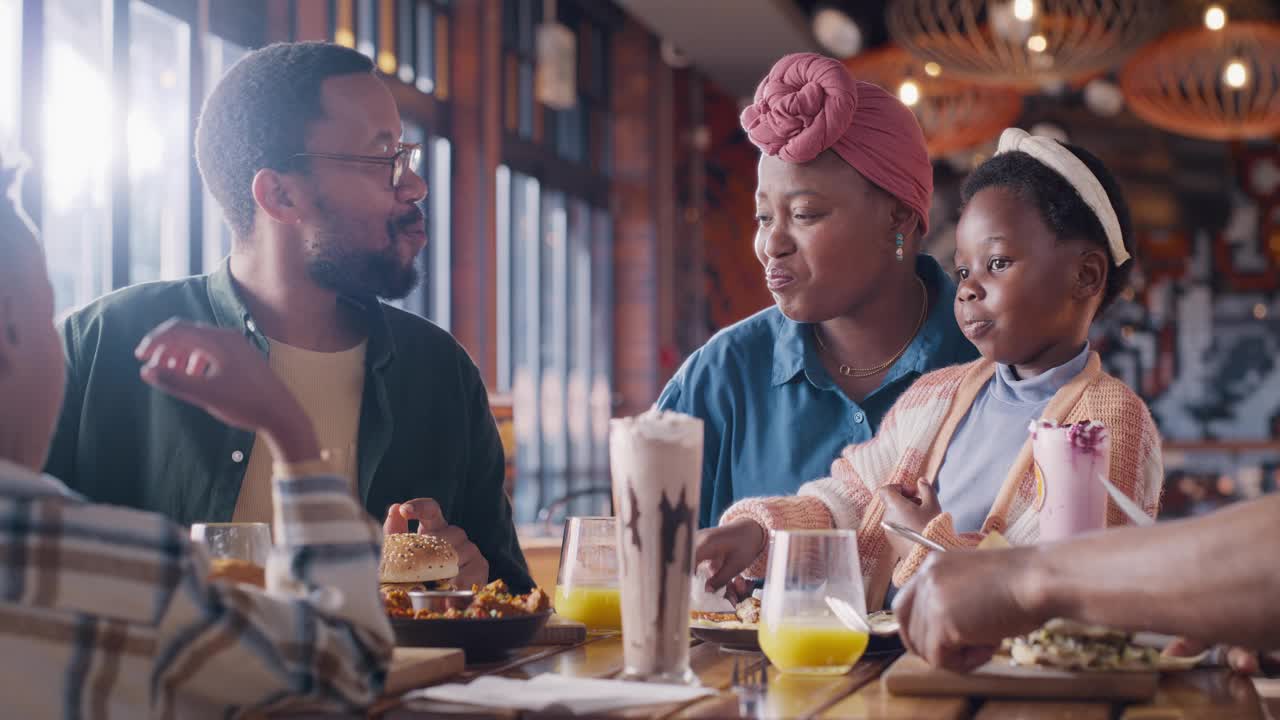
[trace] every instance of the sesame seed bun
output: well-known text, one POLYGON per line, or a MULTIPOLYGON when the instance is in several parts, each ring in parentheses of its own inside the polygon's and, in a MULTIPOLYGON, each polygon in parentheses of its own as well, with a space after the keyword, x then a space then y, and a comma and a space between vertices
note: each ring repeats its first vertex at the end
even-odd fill
POLYGON ((455 578, 459 571, 457 554, 448 542, 436 536, 413 533, 396 533, 384 537, 379 573, 382 584, 422 583, 455 578))

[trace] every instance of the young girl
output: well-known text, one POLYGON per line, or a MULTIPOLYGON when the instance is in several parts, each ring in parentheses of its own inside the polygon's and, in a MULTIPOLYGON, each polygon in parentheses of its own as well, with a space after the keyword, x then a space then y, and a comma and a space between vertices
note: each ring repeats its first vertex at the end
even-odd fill
MULTIPOLYGON (((947 548, 974 547, 987 532, 1000 531, 1013 545, 1034 543, 1039 533, 1028 426, 1036 418, 1061 422, 1100 421, 1111 431, 1111 481, 1155 516, 1163 479, 1158 432, 1144 402, 1120 381, 1104 372, 1086 340, 1092 319, 1122 290, 1132 267, 1133 242, 1127 207, 1114 179, 1097 158, 1080 148, 1011 128, 1002 133, 997 154, 973 172, 961 190, 966 205, 957 228, 955 318, 982 355, 978 361, 933 372, 919 379, 892 408, 874 440, 844 448, 829 477, 805 484, 797 496, 745 499, 727 509, 718 527, 701 533, 695 561, 710 560, 714 572, 709 584, 717 588, 742 571, 748 577, 763 577, 769 530, 831 527, 856 529, 869 608, 881 607, 890 583, 902 586, 926 558, 928 550, 884 533, 879 523, 885 518, 913 528, 947 548)), ((1106 525, 1126 524, 1125 515, 1109 499, 1106 525)))

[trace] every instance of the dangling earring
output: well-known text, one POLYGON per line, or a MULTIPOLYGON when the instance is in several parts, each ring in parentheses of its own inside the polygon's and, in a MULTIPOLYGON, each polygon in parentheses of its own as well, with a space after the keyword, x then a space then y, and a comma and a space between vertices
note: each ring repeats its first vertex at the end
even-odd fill
POLYGON ((896 246, 895 255, 898 262, 904 261, 904 236, 900 231, 895 234, 895 242, 896 246))

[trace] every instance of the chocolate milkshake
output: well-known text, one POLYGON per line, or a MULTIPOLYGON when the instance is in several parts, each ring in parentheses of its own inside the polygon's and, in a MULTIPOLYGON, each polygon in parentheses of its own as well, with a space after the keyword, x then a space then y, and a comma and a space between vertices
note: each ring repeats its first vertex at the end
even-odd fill
POLYGON ((614 506, 618 516, 617 529, 624 651, 623 679, 690 684, 698 682, 689 667, 689 611, 693 542, 698 513, 703 444, 703 421, 675 412, 652 410, 635 417, 610 420, 610 453, 614 506))

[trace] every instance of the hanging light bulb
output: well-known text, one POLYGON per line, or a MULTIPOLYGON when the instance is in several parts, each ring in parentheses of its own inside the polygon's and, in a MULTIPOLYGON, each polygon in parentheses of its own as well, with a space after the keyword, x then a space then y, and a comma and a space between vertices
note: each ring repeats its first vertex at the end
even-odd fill
POLYGON ((1095 114, 1105 117, 1110 117, 1119 113, 1124 108, 1124 97, 1120 88, 1115 84, 1102 78, 1095 78, 1086 85, 1083 92, 1083 98, 1086 104, 1095 114))
POLYGON ((932 61, 925 63, 924 68, 926 74, 931 77, 937 77, 941 75, 942 69, 938 63, 932 61))
POLYGON ((918 84, 912 80, 906 80, 899 85, 898 94, 899 98, 903 103, 909 107, 913 107, 920 101, 920 89, 918 84))
POLYGON ((823 7, 814 14, 812 20, 812 30, 816 39, 823 48, 837 58, 847 58, 859 54, 863 45, 863 33, 858 24, 844 12, 830 7, 823 7))
POLYGON ((1034 0, 1014 0, 1012 8, 1012 12, 1015 19, 1024 22, 1029 22, 1035 17, 1035 5, 1034 0))
POLYGON ((1209 6, 1206 10, 1204 16, 1204 23, 1207 28, 1213 31, 1218 31, 1225 27, 1227 20, 1227 16, 1225 10, 1219 5, 1215 4, 1209 6))
POLYGON ((1223 77, 1224 82, 1230 87, 1235 89, 1239 89, 1243 88, 1247 85, 1249 80, 1247 67, 1241 60, 1235 59, 1228 63, 1224 70, 1223 77))
POLYGON ((1026 44, 1028 49, 1036 53, 1043 53, 1047 48, 1047 40, 1043 34, 1035 34, 1028 38, 1026 44))

